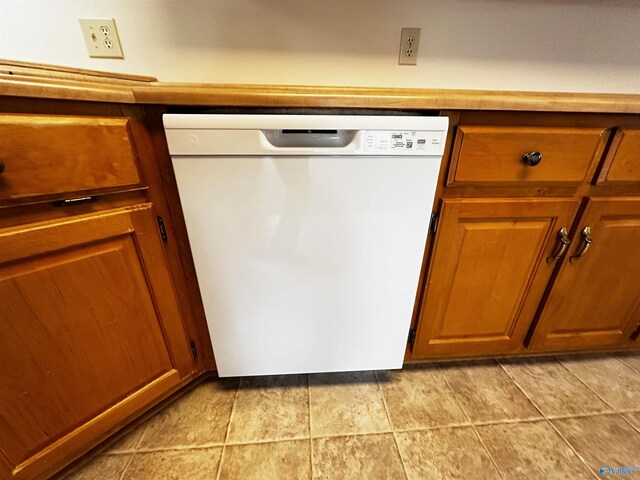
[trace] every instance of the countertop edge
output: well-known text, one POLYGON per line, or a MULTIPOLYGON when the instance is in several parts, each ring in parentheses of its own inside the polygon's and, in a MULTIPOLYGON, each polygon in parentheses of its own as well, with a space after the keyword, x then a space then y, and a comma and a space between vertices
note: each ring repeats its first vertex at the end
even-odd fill
POLYGON ((70 100, 115 103, 137 103, 130 86, 116 86, 111 84, 74 82, 57 83, 39 79, 34 80, 16 79, 8 79, 0 74, 0 96, 11 97, 19 97, 49 99, 70 100))
POLYGON ((623 94, 473 90, 401 88, 247 84, 215 84, 158 82, 152 77, 111 73, 5 60, 0 60, 0 96, 87 101, 98 102, 163 105, 271 107, 404 109, 427 110, 486 110, 590 113, 640 114, 640 94, 623 94))
POLYGON ((630 94, 609 94, 464 90, 378 88, 292 86, 282 85, 214 84, 166 84, 156 82, 143 86, 132 86, 136 103, 171 105, 295 107, 326 107, 400 109, 467 110, 497 110, 636 114, 640 112, 640 95, 630 94))

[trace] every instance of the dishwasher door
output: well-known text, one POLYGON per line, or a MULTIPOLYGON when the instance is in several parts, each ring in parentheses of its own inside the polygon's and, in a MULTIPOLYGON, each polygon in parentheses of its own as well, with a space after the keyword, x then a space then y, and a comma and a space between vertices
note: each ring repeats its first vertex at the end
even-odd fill
POLYGON ((344 155, 171 155, 219 373, 220 377, 401 368, 411 319, 440 164, 440 156, 348 154, 344 155))

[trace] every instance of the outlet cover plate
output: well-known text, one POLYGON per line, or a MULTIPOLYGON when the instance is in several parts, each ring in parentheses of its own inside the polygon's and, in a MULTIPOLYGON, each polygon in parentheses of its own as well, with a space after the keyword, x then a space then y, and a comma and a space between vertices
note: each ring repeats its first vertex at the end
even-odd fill
POLYGON ((421 29, 419 28, 402 28, 401 33, 401 38, 398 65, 417 65, 417 59, 421 29))
POLYGON ((105 19, 79 19, 82 31, 90 57, 97 58, 124 58, 120 41, 116 27, 115 21, 112 17, 105 19))

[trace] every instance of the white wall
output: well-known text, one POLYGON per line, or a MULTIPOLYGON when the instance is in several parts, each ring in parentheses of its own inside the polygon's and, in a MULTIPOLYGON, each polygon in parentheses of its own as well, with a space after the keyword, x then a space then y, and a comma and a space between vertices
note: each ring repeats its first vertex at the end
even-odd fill
POLYGON ((111 0, 0 0, 0 58, 34 61, 114 71, 151 74, 165 81, 263 83, 415 87, 640 93, 640 0, 111 0), (81 35, 78 17, 115 17, 126 59, 89 59, 81 35), (422 27, 421 47, 417 67, 397 66, 400 27, 422 27))

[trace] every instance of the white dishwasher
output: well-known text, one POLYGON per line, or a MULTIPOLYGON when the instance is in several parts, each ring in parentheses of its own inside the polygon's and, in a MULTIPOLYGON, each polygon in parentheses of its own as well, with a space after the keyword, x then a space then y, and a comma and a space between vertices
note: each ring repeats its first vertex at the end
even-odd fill
POLYGON ((431 116, 164 114, 164 124, 219 375, 223 377, 402 368, 448 123, 447 118, 431 116))

